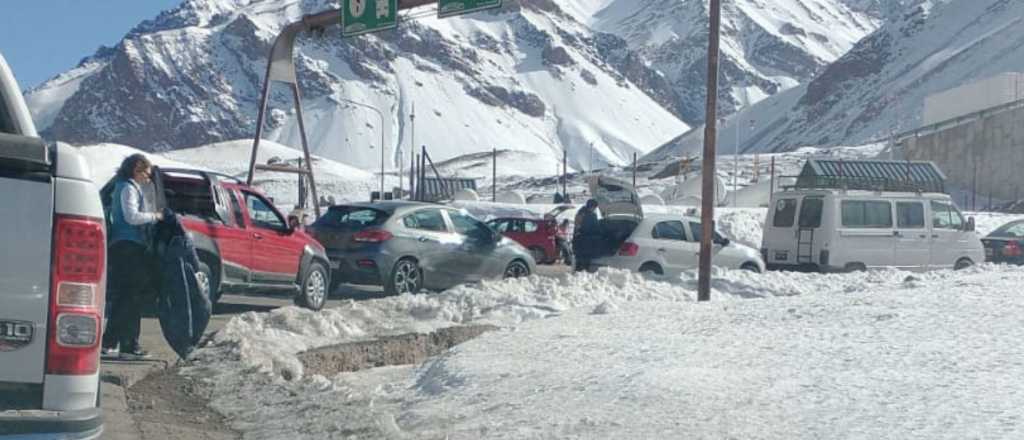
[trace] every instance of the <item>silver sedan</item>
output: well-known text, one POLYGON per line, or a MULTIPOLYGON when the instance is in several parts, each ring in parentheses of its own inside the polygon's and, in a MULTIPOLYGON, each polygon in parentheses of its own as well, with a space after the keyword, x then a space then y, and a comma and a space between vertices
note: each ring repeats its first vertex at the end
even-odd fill
POLYGON ((536 270, 536 264, 530 253, 520 245, 506 238, 464 210, 439 205, 400 201, 341 205, 333 206, 310 227, 312 234, 325 246, 332 268, 334 282, 367 285, 382 285, 389 294, 414 293, 424 289, 441 291, 461 284, 490 279, 513 278, 532 275, 536 270))

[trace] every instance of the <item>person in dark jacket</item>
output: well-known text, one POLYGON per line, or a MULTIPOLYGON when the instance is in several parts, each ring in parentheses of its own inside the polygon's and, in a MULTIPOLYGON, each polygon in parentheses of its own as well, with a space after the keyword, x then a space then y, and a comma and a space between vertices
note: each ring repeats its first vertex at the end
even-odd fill
POLYGON ((152 168, 150 161, 143 154, 134 154, 123 161, 117 172, 111 207, 108 237, 108 275, 107 298, 110 314, 103 337, 103 355, 110 356, 120 351, 120 358, 128 360, 145 359, 149 354, 140 348, 139 341, 142 309, 147 302, 151 303, 155 299, 154 280, 155 265, 148 251, 152 225, 163 218, 163 214, 156 212, 153 202, 147 199, 141 186, 150 183, 152 168))
POLYGON ((573 249, 575 257, 575 271, 589 270, 591 260, 597 256, 600 245, 604 240, 599 220, 596 212, 599 206, 596 200, 590 199, 577 213, 575 219, 576 223, 574 228, 573 249))

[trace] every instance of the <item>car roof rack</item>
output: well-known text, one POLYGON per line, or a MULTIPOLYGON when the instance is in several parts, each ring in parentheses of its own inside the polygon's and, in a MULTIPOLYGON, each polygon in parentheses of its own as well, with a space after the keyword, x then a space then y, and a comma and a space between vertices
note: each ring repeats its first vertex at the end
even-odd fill
POLYGON ((933 193, 945 193, 945 185, 946 177, 932 161, 853 160, 833 159, 808 159, 794 183, 785 189, 827 189, 933 193))

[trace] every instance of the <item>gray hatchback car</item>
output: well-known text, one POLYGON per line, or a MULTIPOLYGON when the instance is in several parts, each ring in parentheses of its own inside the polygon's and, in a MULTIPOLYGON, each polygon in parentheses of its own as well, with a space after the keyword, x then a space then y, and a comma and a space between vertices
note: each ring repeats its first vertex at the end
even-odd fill
POLYGON ((333 206, 310 227, 312 235, 324 245, 332 268, 334 284, 383 285, 387 294, 414 293, 424 289, 441 291, 458 285, 482 280, 521 277, 535 273, 536 264, 529 252, 518 244, 506 238, 464 210, 439 205, 400 201, 333 206))

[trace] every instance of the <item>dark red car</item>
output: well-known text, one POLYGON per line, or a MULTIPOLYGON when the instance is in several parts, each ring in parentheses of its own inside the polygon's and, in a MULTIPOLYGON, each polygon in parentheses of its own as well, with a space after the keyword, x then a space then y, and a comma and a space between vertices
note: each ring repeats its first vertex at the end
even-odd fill
MULTIPOLYGON (((196 247, 201 266, 198 276, 201 288, 208 289, 210 300, 215 304, 223 292, 278 292, 295 296, 295 304, 315 310, 321 309, 326 302, 330 287, 329 264, 324 248, 301 228, 290 227, 286 219, 261 192, 230 176, 193 170, 154 168, 154 190, 158 206, 167 207, 181 216, 182 223, 189 231, 196 247)), ((111 180, 100 193, 105 204, 109 205, 113 184, 111 180)))
POLYGON ((573 207, 565 204, 556 208, 541 219, 537 218, 517 217, 503 217, 492 219, 486 223, 505 236, 517 242, 528 250, 533 256, 537 264, 554 264, 560 261, 564 264, 573 265, 573 255, 570 242, 570 233, 571 221, 559 222, 558 215, 573 207))

